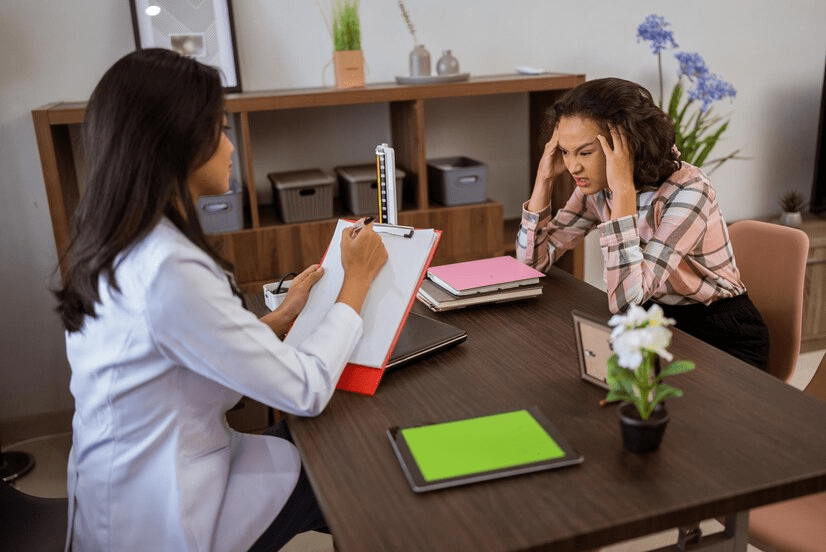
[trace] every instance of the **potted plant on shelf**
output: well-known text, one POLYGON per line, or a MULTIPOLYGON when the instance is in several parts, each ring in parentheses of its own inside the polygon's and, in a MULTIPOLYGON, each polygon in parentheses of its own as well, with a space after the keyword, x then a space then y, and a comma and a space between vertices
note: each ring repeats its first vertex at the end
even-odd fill
POLYGON ((731 159, 746 159, 738 155, 741 150, 735 150, 721 157, 709 159, 709 156, 728 128, 730 117, 713 114, 711 105, 718 101, 737 96, 733 85, 723 80, 719 75, 711 73, 702 57, 697 53, 680 52, 674 55, 679 63, 678 80, 673 89, 667 107, 663 103, 663 89, 662 50, 677 47, 672 31, 665 29, 670 25, 663 16, 651 14, 637 28, 637 39, 650 42, 651 51, 657 56, 659 73, 659 103, 674 124, 676 135, 676 146, 680 153, 680 159, 702 169, 709 174, 731 159))
POLYGON ((631 305, 625 315, 613 315, 608 324, 613 327, 610 345, 615 353, 608 360, 608 382, 610 389, 606 398, 608 402, 620 401, 619 414, 624 448, 632 452, 641 453, 650 452, 658 448, 664 433, 669 417, 663 401, 668 398, 682 396, 682 391, 662 382, 666 377, 693 370, 694 362, 685 360, 672 362, 660 369, 660 357, 670 361, 673 357, 666 349, 670 343, 672 331, 667 327, 675 323, 673 319, 665 318, 661 307, 655 304, 648 311, 636 305, 631 305))
POLYGON ((359 87, 363 87, 365 83, 364 74, 364 60, 361 48, 359 11, 358 0, 335 0, 332 9, 332 31, 334 50, 334 66, 336 86, 341 89, 359 87))
POLYGON ((780 198, 779 203, 782 209, 780 220, 780 224, 795 228, 800 228, 802 224, 802 216, 801 212, 805 206, 805 201, 799 193, 793 190, 788 191, 780 198))

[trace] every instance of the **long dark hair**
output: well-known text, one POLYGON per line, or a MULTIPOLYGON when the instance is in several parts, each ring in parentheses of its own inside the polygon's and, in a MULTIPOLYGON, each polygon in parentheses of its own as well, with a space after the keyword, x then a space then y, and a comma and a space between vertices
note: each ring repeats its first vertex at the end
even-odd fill
POLYGON ((62 321, 68 332, 80 331, 86 316, 96 317, 95 304, 101 300, 97 285, 102 274, 113 289, 120 291, 115 276, 117 255, 142 239, 164 215, 196 245, 208 254, 226 270, 231 270, 231 265, 221 258, 207 240, 200 225, 187 183, 188 175, 210 158, 218 146, 223 123, 224 97, 219 72, 213 68, 166 49, 143 49, 124 56, 105 73, 91 95, 81 129, 88 175, 73 219, 71 243, 67 252, 62 288, 55 292, 62 321))
POLYGON ((636 189, 646 186, 659 186, 675 171, 682 167, 675 150, 675 132, 673 124, 667 114, 657 107, 649 91, 634 82, 615 78, 605 78, 588 81, 570 90, 548 110, 543 126, 543 148, 561 117, 580 116, 593 120, 607 131, 609 123, 624 129, 631 141, 634 153, 634 180, 636 189))

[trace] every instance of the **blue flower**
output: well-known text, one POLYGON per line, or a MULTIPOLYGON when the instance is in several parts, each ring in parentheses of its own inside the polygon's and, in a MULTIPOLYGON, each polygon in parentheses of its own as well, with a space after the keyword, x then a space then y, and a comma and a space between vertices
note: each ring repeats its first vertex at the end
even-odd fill
POLYGON ((670 44, 670 47, 674 48, 678 46, 674 40, 672 32, 665 30, 665 27, 670 25, 663 16, 658 16, 651 13, 639 26, 637 31, 638 43, 640 39, 650 41, 653 54, 658 54, 670 44))
POLYGON ((677 76, 684 75, 691 80, 698 78, 702 78, 707 75, 709 71, 702 57, 697 53, 685 53, 683 52, 675 54, 680 64, 677 76))
POLYGON ((711 104, 727 97, 735 98, 736 92, 733 85, 721 79, 718 75, 712 74, 699 54, 681 52, 674 55, 680 65, 677 73, 678 81, 672 90, 667 106, 664 101, 661 51, 669 46, 674 48, 678 47, 671 32, 665 29, 669 24, 664 17, 653 14, 648 16, 637 28, 637 43, 642 40, 650 41, 651 50, 657 57, 659 69, 659 104, 674 123, 675 131, 675 146, 681 153, 680 159, 699 167, 704 167, 708 175, 729 159, 743 159, 738 157, 739 149, 721 158, 708 160, 709 155, 717 142, 728 127, 728 117, 713 116, 710 109, 711 104), (699 107, 689 108, 694 101, 699 102, 699 107), (682 81, 685 75, 688 84, 682 81))
POLYGON ((706 111, 713 102, 729 97, 734 98, 736 95, 736 91, 732 84, 722 80, 719 76, 711 74, 707 74, 700 77, 695 88, 689 92, 689 100, 698 100, 703 102, 700 111, 706 111))

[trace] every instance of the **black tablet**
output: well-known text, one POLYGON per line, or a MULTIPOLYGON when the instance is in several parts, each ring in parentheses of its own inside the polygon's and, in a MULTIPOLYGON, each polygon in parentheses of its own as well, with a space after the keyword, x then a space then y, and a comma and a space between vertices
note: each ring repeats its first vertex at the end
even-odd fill
POLYGON ((475 417, 414 426, 389 428, 387 434, 407 479, 414 492, 421 492, 555 468, 581 463, 583 458, 536 407, 527 408, 475 417))

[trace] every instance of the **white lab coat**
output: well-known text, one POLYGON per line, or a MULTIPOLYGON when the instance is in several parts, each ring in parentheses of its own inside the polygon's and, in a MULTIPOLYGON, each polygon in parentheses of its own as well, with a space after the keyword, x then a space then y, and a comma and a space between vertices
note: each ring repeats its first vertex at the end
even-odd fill
POLYGON ((228 428, 224 414, 244 395, 283 411, 310 416, 320 413, 331 397, 342 370, 362 332, 362 318, 346 304, 336 304, 319 324, 316 332, 297 348, 284 344, 234 297, 223 270, 167 220, 163 218, 148 236, 118 259, 116 275, 120 294, 100 280, 101 303, 96 305, 97 318, 87 317, 82 331, 67 334, 67 351, 72 370, 71 390, 77 404, 73 424, 73 445, 68 465, 69 543, 76 552, 104 550, 246 551, 279 513, 294 488, 300 469, 300 457, 292 443, 273 437, 238 433, 228 428))

